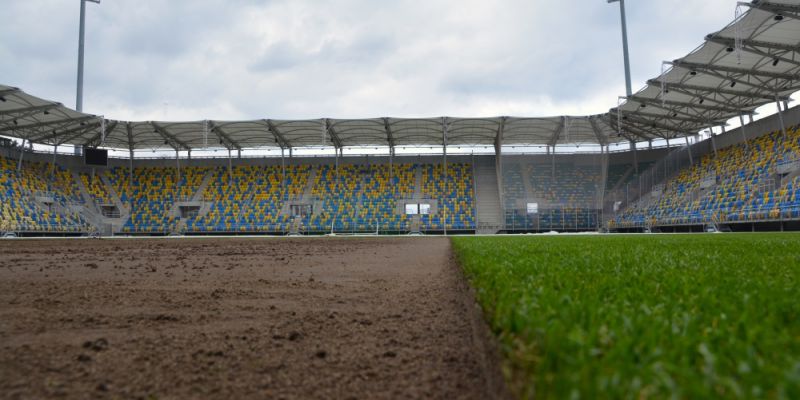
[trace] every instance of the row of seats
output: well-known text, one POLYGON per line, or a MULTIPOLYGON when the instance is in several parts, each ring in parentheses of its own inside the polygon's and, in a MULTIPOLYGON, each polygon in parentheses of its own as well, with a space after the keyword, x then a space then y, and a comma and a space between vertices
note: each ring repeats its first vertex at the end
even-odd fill
POLYGON ((24 162, 22 168, 18 172, 16 160, 0 157, 0 231, 29 232, 84 232, 88 229, 86 223, 79 213, 70 211, 69 205, 83 201, 78 188, 70 172, 48 163, 24 162))
POLYGON ((733 222, 800 217, 800 188, 796 170, 783 174, 777 169, 780 163, 797 160, 800 155, 800 133, 796 127, 788 128, 786 139, 781 131, 773 132, 749 141, 718 150, 717 154, 707 154, 691 167, 682 170, 665 182, 660 193, 651 194, 627 208, 610 222, 610 226, 619 228, 650 225, 694 224, 716 222, 733 222))

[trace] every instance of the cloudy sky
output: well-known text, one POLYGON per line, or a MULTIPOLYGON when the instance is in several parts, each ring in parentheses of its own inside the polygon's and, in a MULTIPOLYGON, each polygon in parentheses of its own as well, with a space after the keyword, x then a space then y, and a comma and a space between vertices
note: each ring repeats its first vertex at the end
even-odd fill
MULTIPOLYGON (((624 92, 618 5, 601 0, 336 0, 102 0, 101 4, 87 3, 87 25, 84 111, 124 120, 165 120, 410 116, 524 116, 575 115, 606 112, 624 92)), ((0 82, 74 108, 79 8, 79 0, 1 0, 0 11, 5 20, 0 26, 0 82)), ((701 44, 704 35, 720 29, 733 19, 736 0, 627 0, 634 91, 660 72, 661 61, 679 58, 701 44)))

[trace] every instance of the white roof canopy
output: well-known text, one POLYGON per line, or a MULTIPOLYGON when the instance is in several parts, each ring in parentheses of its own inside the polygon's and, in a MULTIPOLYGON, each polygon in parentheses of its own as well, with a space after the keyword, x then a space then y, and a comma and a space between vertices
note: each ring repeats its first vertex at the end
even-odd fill
POLYGON ((0 85, 0 135, 24 139, 34 143, 57 145, 67 144, 118 149, 163 149, 186 150, 223 147, 234 150, 270 147, 293 148, 311 147, 418 146, 478 146, 507 145, 528 146, 598 144, 605 145, 623 142, 673 138, 693 135, 703 129, 724 124, 729 119, 754 112, 756 108, 771 102, 787 100, 792 93, 800 90, 800 0, 757 1, 739 4, 746 11, 721 31, 708 35, 704 44, 688 55, 669 63, 669 68, 659 77, 649 80, 645 87, 605 114, 586 116, 458 118, 450 117, 422 118, 313 119, 297 120, 262 119, 246 121, 195 121, 185 122, 104 120, 99 116, 80 113, 55 102, 40 99, 13 87, 0 85))

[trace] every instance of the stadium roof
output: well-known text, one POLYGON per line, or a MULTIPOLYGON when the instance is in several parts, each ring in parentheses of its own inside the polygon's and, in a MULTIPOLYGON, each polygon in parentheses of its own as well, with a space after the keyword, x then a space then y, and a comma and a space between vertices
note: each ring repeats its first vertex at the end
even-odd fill
POLYGON ((59 103, 41 99, 9 86, 0 85, 0 135, 20 138, 39 144, 98 146, 116 149, 164 149, 187 150, 222 146, 231 149, 274 147, 295 148, 324 146, 347 147, 370 146, 432 146, 541 145, 607 144, 688 136, 708 127, 723 125, 729 119, 754 112, 757 107, 779 100, 788 100, 789 96, 800 89, 800 0, 758 1, 740 3, 741 15, 720 31, 707 36, 705 43, 686 56, 668 63, 669 67, 661 76, 648 81, 645 87, 605 114, 586 116, 458 118, 453 117, 283 120, 263 119, 244 121, 196 121, 186 122, 105 120, 99 116, 77 112, 59 103))

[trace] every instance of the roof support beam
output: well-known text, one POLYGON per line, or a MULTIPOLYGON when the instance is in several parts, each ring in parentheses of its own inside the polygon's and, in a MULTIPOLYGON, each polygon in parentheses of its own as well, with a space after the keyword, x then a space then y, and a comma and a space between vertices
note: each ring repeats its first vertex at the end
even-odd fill
POLYGON ((779 14, 791 17, 796 19, 800 19, 800 6, 793 4, 771 3, 765 3, 761 0, 757 0, 749 3, 742 2, 741 4, 753 8, 768 12, 775 14, 779 14))
MULTIPOLYGON (((788 44, 761 41, 749 39, 742 39, 741 42, 743 46, 763 48, 766 49, 779 50, 791 52, 795 52, 800 51, 797 46, 788 44)), ((735 38, 723 37, 724 36, 707 35, 706 38, 707 41, 719 44, 733 48, 735 48, 736 41, 735 38)))
POLYGON ((699 71, 711 71, 722 72, 760 77, 771 79, 791 80, 797 77, 792 74, 785 74, 758 70, 754 70, 710 64, 705 64, 689 62, 678 60, 674 60, 671 65, 699 71))
POLYGON ((126 122, 126 131, 128 142, 129 150, 132 158, 133 153, 135 148, 135 143, 133 137, 133 124, 130 122, 126 122))
POLYGON ((150 122, 154 128, 156 133, 158 133, 164 138, 167 143, 165 143, 171 146, 174 150, 179 151, 179 146, 186 150, 192 150, 189 146, 162 127, 155 122, 150 122))
POLYGON ((389 118, 387 117, 383 117, 385 118, 382 118, 384 124, 384 128, 387 136, 387 141, 391 149, 393 149, 396 145, 393 135, 390 123, 389 122, 389 118))
POLYGON ((327 132, 330 136, 333 143, 335 147, 340 149, 343 148, 342 143, 337 134, 335 130, 333 125, 327 117, 323 121, 323 132, 327 132))
POLYGON ((655 121, 656 120, 650 120, 641 117, 636 114, 638 113, 625 112, 623 111, 622 119, 628 122, 638 123, 639 124, 649 126, 655 129, 661 129, 674 132, 680 132, 685 130, 686 128, 682 126, 676 126, 655 121))
POLYGON ((99 132, 84 143, 83 146, 90 147, 94 146, 97 140, 103 137, 108 137, 110 132, 116 128, 118 121, 112 119, 106 126, 105 132, 99 132))
POLYGON ((567 122, 566 116, 562 116, 560 125, 557 128, 553 133, 552 137, 549 143, 550 146, 555 146, 561 133, 562 133, 566 126, 567 122))
POLYGON ((53 103, 45 105, 26 107, 14 109, 4 110, 0 110, 0 116, 21 113, 27 113, 32 112, 36 113, 45 111, 62 106, 62 104, 58 103, 53 103))
POLYGON ((714 106, 695 103, 691 103, 668 100, 661 100, 642 97, 634 95, 628 98, 630 101, 651 105, 655 105, 659 106, 662 104, 677 107, 684 107, 698 109, 698 110, 715 111, 726 113, 735 113, 744 112, 747 110, 740 108, 729 108, 722 106, 714 106))
MULTIPOLYGON (((754 99, 760 99, 774 101, 774 94, 763 94, 719 88, 707 87, 682 83, 665 83, 667 90, 678 89, 683 89, 682 93, 693 96, 700 97, 697 93, 715 93, 754 99), (691 91, 698 92, 693 94, 691 91)), ((646 82, 655 87, 660 87, 661 83, 658 79, 651 79, 646 82)), ((788 99, 788 97, 784 97, 783 99, 788 99)))
POLYGON ((617 126, 617 122, 616 118, 612 118, 610 112, 607 116, 608 120, 604 120, 605 123, 609 125, 612 129, 621 131, 624 138, 625 137, 631 141, 636 141, 630 135, 626 135, 626 133, 631 133, 644 140, 650 140, 655 137, 660 138, 664 138, 661 134, 651 130, 650 126, 645 128, 638 125, 634 125, 634 123, 626 120, 624 126, 617 126))
MULTIPOLYGON (((91 130, 96 128, 100 128, 101 124, 100 122, 96 122, 86 126, 82 126, 73 128, 69 130, 58 133, 59 136, 72 133, 77 131, 77 133, 55 143, 59 145, 70 142, 82 136, 91 130)), ((52 139, 54 139, 57 137, 55 134, 52 139)))
POLYGON ((76 123, 78 123, 97 118, 96 116, 83 116, 85 117, 63 119, 50 121, 40 122, 24 125, 12 126, 0 128, 0 132, 15 130, 17 131, 22 130, 40 128, 38 127, 48 126, 59 125, 59 128, 65 125, 70 125, 76 123))
POLYGON ((508 117, 504 116, 500 117, 500 121, 498 125, 498 129, 496 135, 494 143, 497 154, 499 152, 502 146, 504 133, 506 122, 508 117))
POLYGON ((229 143, 226 147, 230 149, 231 147, 236 148, 239 152, 243 148, 235 141, 231 139, 229 135, 222 130, 222 128, 217 125, 212 121, 208 121, 209 127, 211 131, 215 133, 220 140, 229 143))
POLYGON ((268 120, 264 120, 267 124, 268 129, 282 149, 291 149, 292 147, 290 144, 276 127, 271 119, 266 119, 268 120))
POLYGON ((677 121, 688 123, 699 124, 705 126, 709 121, 705 119, 688 117, 679 116, 669 115, 663 115, 643 112, 639 111, 633 112, 621 110, 622 115, 634 115, 658 120, 677 121))
POLYGON ((20 89, 18 88, 10 88, 8 89, 0 90, 0 96, 3 96, 20 92, 20 89))
POLYGON ((596 121, 595 120, 595 116, 589 116, 588 119, 590 124, 599 144, 602 146, 603 145, 607 145, 608 143, 608 138, 603 136, 601 130, 598 126, 596 121))
MULTIPOLYGON (((764 42, 744 39, 742 42, 742 50, 751 53, 796 66, 800 66, 800 61, 790 58, 783 57, 789 52, 797 52, 799 49, 793 46, 776 43, 764 42), (774 54, 767 50, 775 50, 774 54)), ((735 39, 731 38, 717 37, 708 36, 706 40, 710 42, 721 44, 728 47, 728 50, 735 49, 735 39)))

